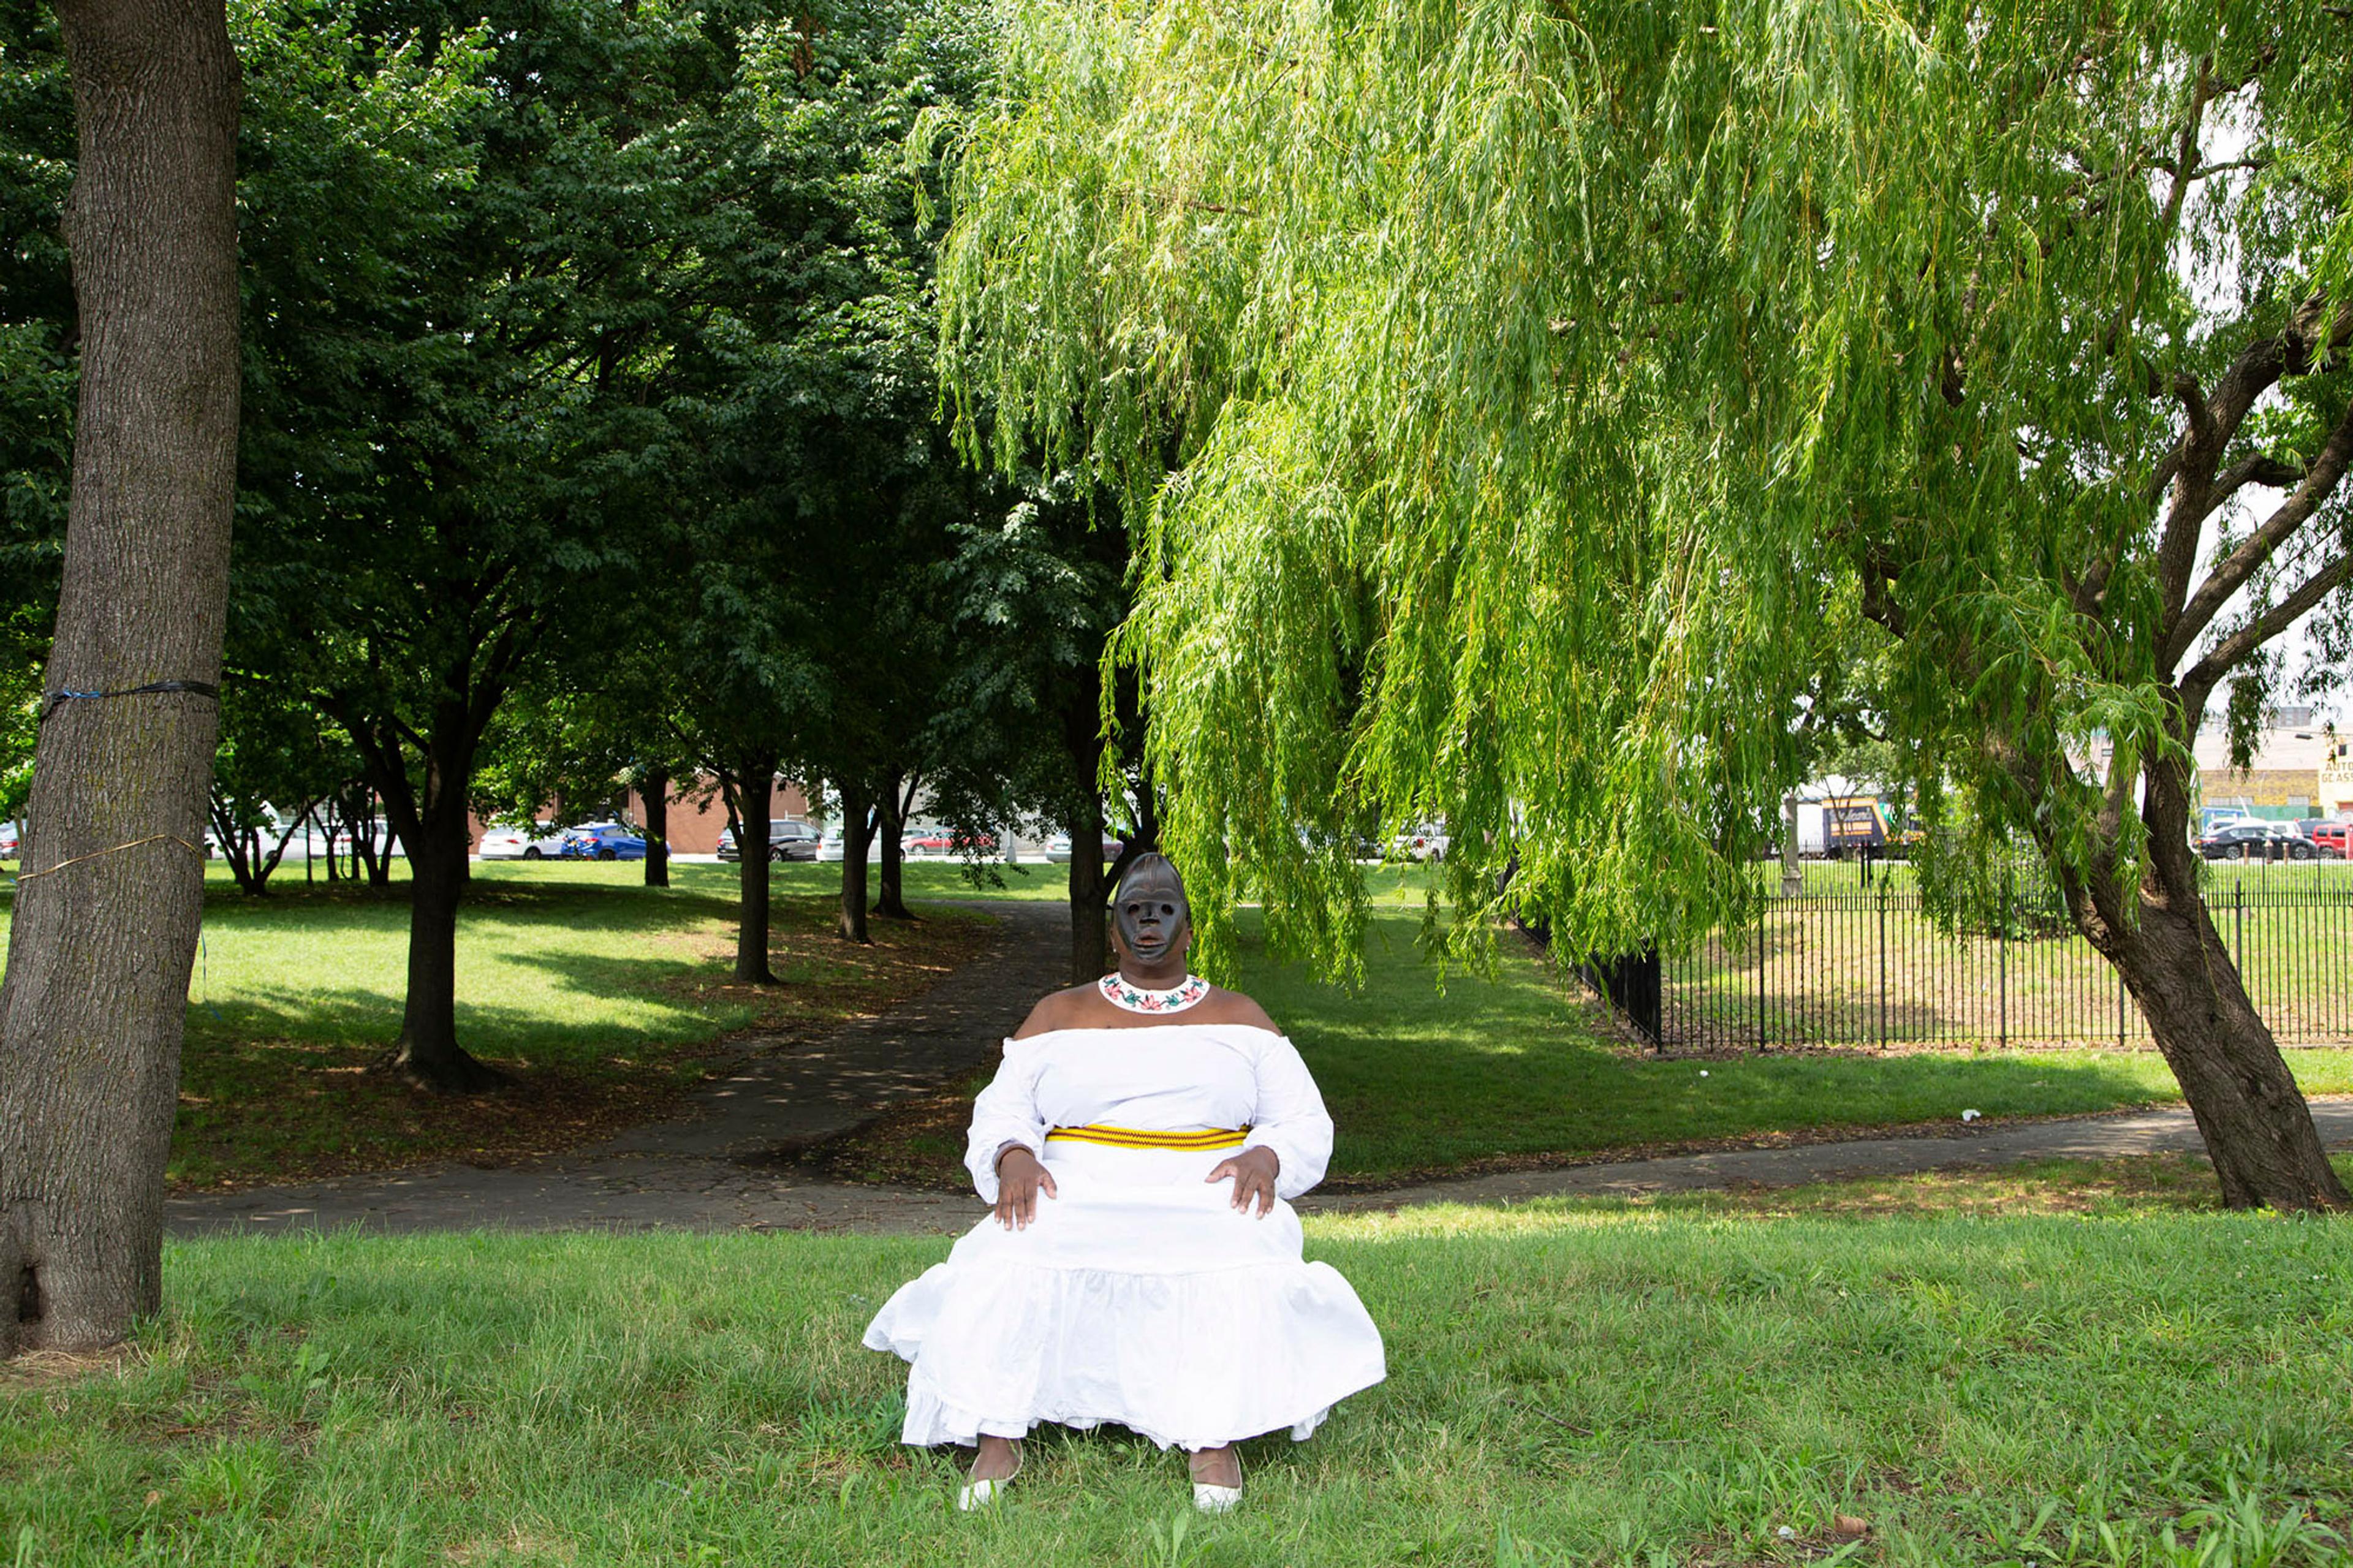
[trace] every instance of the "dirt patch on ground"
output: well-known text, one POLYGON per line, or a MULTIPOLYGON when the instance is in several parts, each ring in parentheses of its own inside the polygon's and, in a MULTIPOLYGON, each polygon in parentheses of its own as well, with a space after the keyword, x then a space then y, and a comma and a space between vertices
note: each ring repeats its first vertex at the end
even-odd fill
POLYGON ((980 1072, 942 1091, 903 1102, 854 1130, 801 1151, 792 1163, 798 1169, 836 1182, 960 1194, 971 1190, 971 1176, 962 1163, 974 1100, 991 1075, 980 1072))
POLYGON ((101 1352, 84 1353, 50 1350, 31 1350, 0 1362, 0 1393, 16 1392, 102 1375, 118 1375, 140 1358, 140 1352, 129 1345, 119 1345, 101 1352))

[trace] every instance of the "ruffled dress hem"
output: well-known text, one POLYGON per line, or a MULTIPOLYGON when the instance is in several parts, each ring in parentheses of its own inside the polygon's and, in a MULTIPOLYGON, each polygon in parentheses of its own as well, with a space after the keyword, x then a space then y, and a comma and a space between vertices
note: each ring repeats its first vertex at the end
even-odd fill
POLYGON ((1165 1448, 1200 1449, 1281 1430, 1305 1441, 1341 1400, 1381 1382, 1387 1373, 1379 1340, 1347 1282, 1325 1264, 1294 1262, 1234 1266, 1175 1276, 1025 1266, 937 1267, 901 1289, 873 1319, 862 1339, 868 1348, 897 1355, 911 1364, 902 1440, 912 1446, 971 1445, 982 1435, 1019 1438, 1041 1422, 1077 1427, 1119 1424, 1165 1448))

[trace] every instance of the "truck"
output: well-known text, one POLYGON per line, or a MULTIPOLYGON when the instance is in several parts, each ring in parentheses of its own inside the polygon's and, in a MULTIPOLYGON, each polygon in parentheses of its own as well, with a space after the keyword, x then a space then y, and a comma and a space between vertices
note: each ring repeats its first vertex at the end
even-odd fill
POLYGON ((1883 802, 1873 796, 1835 796, 1824 801, 1826 852, 1834 857, 1867 850, 1883 851, 1896 839, 1883 802))

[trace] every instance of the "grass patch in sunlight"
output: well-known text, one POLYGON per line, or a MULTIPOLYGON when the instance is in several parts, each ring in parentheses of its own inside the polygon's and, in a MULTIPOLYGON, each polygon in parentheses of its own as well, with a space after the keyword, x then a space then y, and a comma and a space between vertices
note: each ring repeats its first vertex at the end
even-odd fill
POLYGON ((237 1238, 171 1246, 164 1311, 121 1365, 0 1386, 0 1507, 21 1560, 47 1568, 247 1562, 334 1565, 838 1563, 1076 1568, 1106 1563, 1711 1565, 1851 1563, 2314 1568, 2339 1562, 2348 1515, 2345 1390, 2353 1384, 2353 1232, 2341 1223, 2147 1210, 2109 1216, 1777 1217, 1618 1207, 1436 1210, 1311 1220, 1309 1250, 1350 1278, 1387 1337, 1390 1381, 1344 1404, 1311 1442, 1252 1441, 1247 1501, 1226 1519, 1191 1519, 1181 1461, 1121 1432, 1041 1431, 1007 1506, 981 1517, 952 1510, 957 1457, 901 1447, 904 1367, 856 1343, 887 1292, 945 1253, 947 1240, 736 1235, 237 1238))

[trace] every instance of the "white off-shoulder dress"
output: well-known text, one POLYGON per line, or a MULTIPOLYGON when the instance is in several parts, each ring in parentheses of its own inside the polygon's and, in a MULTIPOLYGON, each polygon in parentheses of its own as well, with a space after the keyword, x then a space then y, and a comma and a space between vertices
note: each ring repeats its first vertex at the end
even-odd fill
POLYGON ((997 1201, 996 1152, 1009 1141, 1037 1151, 1058 1187, 1026 1229, 1007 1230, 991 1215, 956 1242, 948 1259, 896 1291, 866 1330, 864 1344, 911 1363, 903 1441, 924 1446, 1024 1436, 1037 1423, 1122 1424, 1165 1447, 1205 1448, 1281 1429, 1304 1440, 1338 1401, 1385 1378, 1382 1339, 1350 1285, 1329 1265, 1303 1261, 1301 1224, 1287 1200, 1263 1216, 1233 1209, 1231 1181, 1207 1182, 1208 1172, 1243 1147, 1264 1144, 1279 1157, 1278 1200, 1295 1198, 1321 1181, 1331 1152, 1332 1124, 1307 1067, 1286 1038, 1266 1028, 1229 1024, 1162 1024, 1137 1027, 1064 1029, 1006 1041, 1003 1065, 976 1104, 966 1158, 983 1201, 997 1201), (1175 1133, 1249 1128, 1240 1146, 1207 1150, 1133 1148, 1047 1137, 1051 1129, 1090 1125, 1175 1133))

